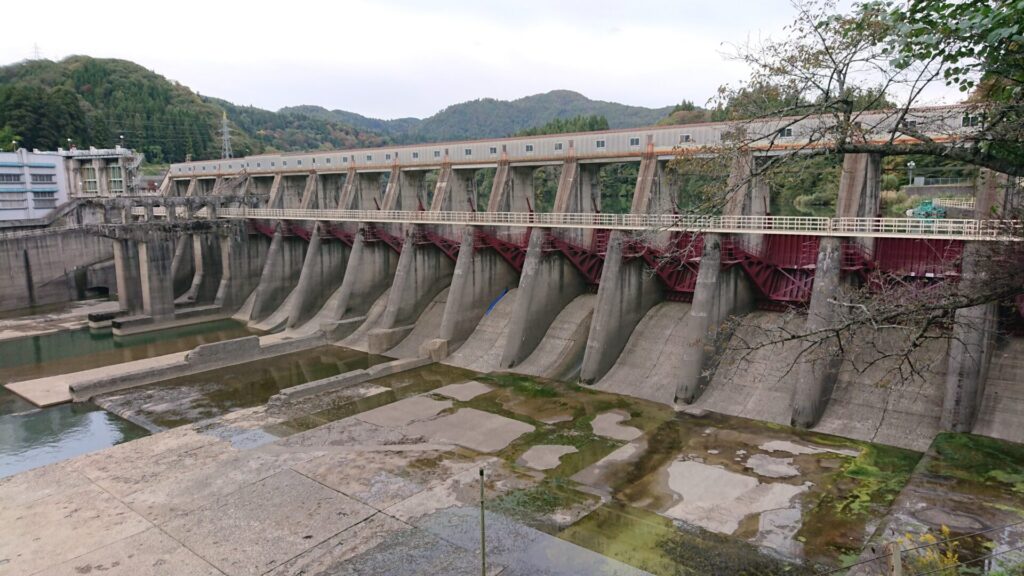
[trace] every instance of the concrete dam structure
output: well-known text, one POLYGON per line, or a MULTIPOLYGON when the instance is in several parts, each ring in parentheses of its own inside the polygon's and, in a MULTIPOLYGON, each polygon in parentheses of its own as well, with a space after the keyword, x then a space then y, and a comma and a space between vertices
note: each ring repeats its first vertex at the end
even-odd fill
MULTIPOLYGON (((955 338, 936 339, 914 353, 922 368, 911 381, 880 390, 875 385, 886 363, 862 370, 878 346, 845 346, 846 355, 827 347, 804 359, 800 341, 743 350, 738 344, 765 341, 788 326, 813 332, 827 327, 837 314, 834 298, 843 286, 869 283, 872 273, 939 282, 970 276, 972 246, 997 240, 998 222, 989 222, 1007 178, 987 172, 978 186, 974 219, 934 223, 879 218, 881 157, 869 154, 845 155, 835 218, 771 217, 769 184, 756 175, 755 164, 774 151, 753 149, 735 159, 729 177, 734 191, 718 217, 676 215, 665 164, 688 150, 720 144, 724 123, 331 152, 273 155, 172 165, 158 197, 97 201, 79 206, 75 230, 38 238, 83 237, 81 246, 97 244, 83 259, 109 260, 110 279, 97 272, 82 287, 106 286, 117 293, 121 311, 106 320, 122 335, 229 316, 267 333, 258 346, 216 343, 191 360, 235 354, 248 359, 271 347, 293 350, 329 342, 395 358, 422 358, 483 372, 506 371, 573 381, 690 410, 707 410, 919 449, 941 430, 969 431, 1024 442, 1019 416, 1024 414, 1024 376, 1008 351, 1020 348, 1018 340, 996 343, 994 303, 957 312, 955 338), (602 214, 599 173, 603 165, 635 163, 639 170, 628 214, 602 214), (559 180, 550 213, 535 211, 534 172, 555 166, 559 180), (490 190, 477 189, 477 171, 494 170, 490 190)), ((20 237, 4 240, 6 258, 37 250, 20 237)), ((904 338, 894 331, 863 338, 904 338)), ((84 386, 73 396, 89 397, 84 386)))

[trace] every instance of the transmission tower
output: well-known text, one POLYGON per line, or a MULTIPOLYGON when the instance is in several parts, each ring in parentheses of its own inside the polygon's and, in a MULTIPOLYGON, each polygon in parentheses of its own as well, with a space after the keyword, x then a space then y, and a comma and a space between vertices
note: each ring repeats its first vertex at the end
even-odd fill
POLYGON ((226 118, 226 110, 222 116, 221 132, 222 144, 222 159, 229 159, 233 156, 232 152, 230 134, 230 129, 227 117, 226 118))

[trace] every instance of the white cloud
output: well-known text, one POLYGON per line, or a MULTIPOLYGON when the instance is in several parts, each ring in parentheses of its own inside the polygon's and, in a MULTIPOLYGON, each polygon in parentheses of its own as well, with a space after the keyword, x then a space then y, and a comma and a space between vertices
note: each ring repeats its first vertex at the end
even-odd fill
MULTIPOLYGON (((722 42, 740 42, 749 35, 777 33, 793 14, 787 0, 723 0, 711 3, 688 0, 638 2, 522 0, 516 2, 452 1, 417 2, 412 0, 287 3, 261 1, 242 4, 182 0, 175 3, 132 3, 127 9, 92 9, 75 2, 56 2, 47 25, 6 27, 0 47, 0 61, 10 62, 30 57, 37 42, 45 57, 56 59, 73 53, 130 59, 206 94, 274 110, 285 105, 314 104, 382 117, 426 116, 447 105, 484 96, 509 99, 558 88, 577 90, 589 97, 645 106, 665 106, 686 98, 702 104, 720 84, 743 77, 743 68, 721 56, 722 42)), ((5 7, 5 19, 14 22, 38 22, 38 6, 20 2, 5 7)))

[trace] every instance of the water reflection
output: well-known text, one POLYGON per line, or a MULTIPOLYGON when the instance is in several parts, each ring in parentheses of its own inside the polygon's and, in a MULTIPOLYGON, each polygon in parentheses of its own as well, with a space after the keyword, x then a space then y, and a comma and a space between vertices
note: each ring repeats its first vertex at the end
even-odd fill
POLYGON ((252 332, 239 323, 231 320, 223 320, 135 335, 114 337, 109 330, 93 333, 87 328, 9 340, 0 341, 0 383, 32 379, 84 370, 188 350, 200 345, 248 335, 252 332))
POLYGON ((0 389, 0 478, 111 446, 147 435, 146 431, 142 428, 104 411, 91 404, 67 404, 44 409, 35 409, 6 390, 0 389))
POLYGON ((390 359, 334 346, 327 346, 312 350, 285 355, 226 368, 178 378, 97 398, 97 403, 106 408, 152 430, 166 429, 221 415, 234 410, 264 404, 270 397, 282 389, 381 363, 390 359))

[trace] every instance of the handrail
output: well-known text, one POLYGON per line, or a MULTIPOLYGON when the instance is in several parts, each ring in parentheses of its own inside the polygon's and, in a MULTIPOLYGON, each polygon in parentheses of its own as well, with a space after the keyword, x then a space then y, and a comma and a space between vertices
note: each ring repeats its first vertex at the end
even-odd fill
POLYGON ((483 225, 555 228, 574 228, 728 233, 776 234, 856 237, 903 237, 972 240, 1019 240, 1023 237, 1021 221, 1008 220, 881 218, 838 218, 783 216, 731 216, 648 214, 489 212, 362 210, 232 208, 224 207, 217 210, 217 217, 233 219, 261 219, 424 224, 483 225))

